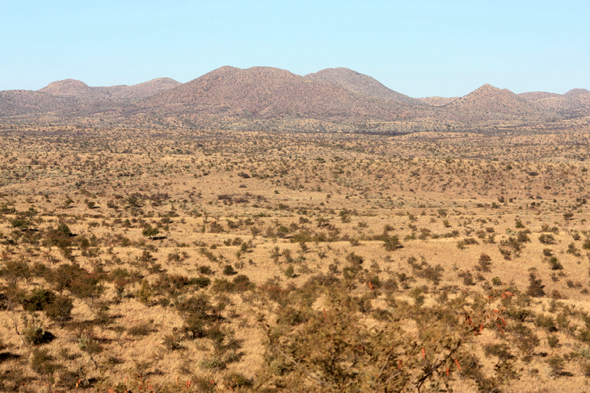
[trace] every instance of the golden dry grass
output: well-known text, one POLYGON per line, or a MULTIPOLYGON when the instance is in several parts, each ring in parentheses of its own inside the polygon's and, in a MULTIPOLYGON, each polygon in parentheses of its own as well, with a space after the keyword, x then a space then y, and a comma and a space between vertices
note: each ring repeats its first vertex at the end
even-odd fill
MULTIPOLYGON (((140 302, 142 282, 155 286, 160 275, 151 264, 158 263, 168 275, 233 279, 222 272, 227 264, 259 287, 272 281, 301 288, 313 275, 343 269, 351 252, 364 258, 364 267, 384 279, 404 273, 413 278, 395 296, 413 302, 410 289, 428 285, 425 304, 435 304, 440 290, 481 292, 512 287, 526 293, 531 270, 543 281, 546 297, 533 298, 529 309, 536 314, 554 312, 552 302, 590 313, 588 232, 588 145, 590 130, 492 135, 472 133, 418 133, 395 137, 348 134, 284 134, 278 133, 171 130, 167 133, 125 129, 98 129, 14 126, 2 130, 0 162, 0 263, 23 260, 29 267, 38 262, 53 269, 72 260, 88 271, 109 274, 119 267, 136 274, 118 298, 114 282, 104 281, 104 292, 95 298, 75 299, 71 321, 60 325, 38 311, 38 318, 56 339, 38 347, 23 343, 16 330, 23 331, 22 315, 31 315, 19 303, 0 308, 0 336, 5 347, 0 356, 0 380, 6 390, 23 391, 95 389, 100 381, 114 386, 138 373, 156 383, 175 383, 202 377, 217 381, 219 391, 224 388, 223 376, 234 371, 254 380, 263 362, 265 337, 258 321, 258 315, 273 316, 258 292, 222 293, 194 289, 179 295, 185 298, 194 293, 210 293, 215 302, 226 305, 221 312, 228 334, 241 341, 241 356, 221 370, 203 367, 214 351, 211 339, 179 337, 185 323, 181 314, 156 293, 140 302), (63 221, 78 238, 94 239, 86 253, 75 244, 69 261, 57 247, 35 238, 63 221), (44 376, 30 368, 32 352, 37 348, 46 349, 61 368, 44 376), (413 275, 412 260, 444 268, 439 285, 413 275), (404 248, 389 253, 377 238, 387 225, 387 234, 398 236, 404 248), (518 256, 505 242, 523 230, 529 236, 518 256), (101 344, 103 352, 90 354, 79 345, 84 336, 101 344), (491 272, 480 272, 475 268, 483 253, 491 258, 491 272), (178 334, 182 349, 172 351, 163 344, 166 337, 178 334), (549 247, 564 269, 551 270, 544 250, 549 247), (161 239, 153 240, 141 234, 146 224, 159 228, 161 239), (80 384, 76 389, 63 378, 65 370, 77 373, 80 384), (108 305, 107 323, 98 323, 100 305, 108 305), (13 221, 21 217, 30 221, 30 230, 21 230, 13 221), (553 235, 555 243, 547 246, 538 240, 542 234, 553 235), (146 335, 130 335, 130 327, 146 326, 146 335), (301 243, 293 241, 306 230, 314 239, 301 243), (467 285, 460 273, 470 272, 474 285, 467 285), (198 267, 211 267, 212 275, 203 275, 198 267), (295 275, 289 279, 284 272, 293 265, 295 275), (502 248, 512 252, 508 260, 502 255, 502 248), (151 253, 151 263, 142 259, 146 252, 151 253)), ((530 360, 518 363, 520 378, 509 383, 505 391, 530 392, 587 391, 587 380, 579 366, 588 358, 588 345, 561 328, 555 333, 561 344, 553 349, 547 343, 548 334, 530 319, 525 321, 541 340, 530 360), (565 359, 564 375, 555 376, 546 360, 555 353, 565 359)), ((486 360, 482 345, 499 341, 497 333, 488 332, 474 346, 488 372, 493 372, 492 361, 486 360)), ((48 285, 38 276, 17 282, 26 293, 48 285)), ((473 391, 475 384, 459 376, 454 391, 473 391)), ((9 278, 0 277, 0 294, 9 293, 9 278)), ((572 323, 583 329, 583 321, 574 318, 572 323)), ((321 297, 314 305, 319 311, 323 306, 321 297)), ((377 297, 375 307, 386 301, 377 297)))

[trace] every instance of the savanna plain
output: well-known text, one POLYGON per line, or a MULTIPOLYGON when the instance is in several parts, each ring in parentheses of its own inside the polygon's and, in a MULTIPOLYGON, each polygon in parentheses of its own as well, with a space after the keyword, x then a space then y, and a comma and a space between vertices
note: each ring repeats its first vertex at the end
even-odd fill
POLYGON ((590 392, 590 333, 589 126, 562 129, 426 132, 392 135, 171 129, 167 131, 119 127, 37 126, 2 125, 0 136, 0 391, 29 392, 402 392, 590 392))

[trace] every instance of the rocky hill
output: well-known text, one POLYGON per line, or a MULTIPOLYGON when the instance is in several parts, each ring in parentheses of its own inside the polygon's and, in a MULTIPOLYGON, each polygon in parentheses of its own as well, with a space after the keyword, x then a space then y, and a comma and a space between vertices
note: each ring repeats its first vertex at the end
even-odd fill
POLYGON ((190 115, 206 114, 211 115, 266 119, 287 116, 293 116, 325 120, 376 119, 395 119, 414 109, 409 105, 376 98, 354 92, 334 83, 318 82, 306 77, 299 76, 285 70, 267 67, 257 67, 242 69, 227 66, 222 67, 174 89, 153 96, 141 101, 138 105, 138 112, 157 111, 165 114, 190 115))
POLYGON ((27 115, 33 115, 47 112, 60 111, 64 109, 68 109, 73 110, 75 103, 65 97, 56 97, 46 93, 24 90, 9 90, 5 91, 0 91, 0 116, 5 117, 27 115))
POLYGON ((84 99, 109 100, 139 100, 164 91, 177 87, 180 83, 170 78, 159 78, 150 81, 130 86, 124 85, 101 87, 91 87, 81 81, 69 79, 53 82, 47 86, 38 91, 56 96, 63 96, 74 97, 84 99))
POLYGON ((562 95, 542 92, 515 94, 508 90, 485 85, 463 97, 430 97, 415 99, 389 89, 371 77, 345 68, 326 69, 306 76, 297 75, 285 70, 268 67, 254 67, 246 69, 224 66, 184 84, 168 78, 161 78, 130 86, 92 87, 81 81, 70 79, 54 82, 38 91, 13 90, 0 92, 0 117, 2 121, 68 123, 66 124, 124 125, 146 127, 179 127, 197 128, 329 131, 404 132, 455 129, 495 129, 499 126, 535 124, 537 128, 563 120, 590 117, 590 91, 583 89, 574 89, 562 95))
POLYGON ((432 96, 434 97, 429 97, 419 98, 418 100, 425 104, 432 106, 443 106, 448 104, 456 100, 461 97, 446 97, 432 96))
POLYGON ((421 101, 410 97, 392 90, 388 88, 373 78, 350 69, 349 68, 330 68, 322 70, 316 73, 310 73, 304 77, 317 82, 322 82, 333 83, 353 92, 362 94, 367 96, 395 102, 417 105, 422 105, 421 101))
POLYGON ((583 89, 573 89, 562 95, 550 93, 524 93, 519 96, 525 98, 536 106, 547 112, 555 113, 557 115, 561 117, 568 118, 586 116, 590 115, 590 91, 583 89))

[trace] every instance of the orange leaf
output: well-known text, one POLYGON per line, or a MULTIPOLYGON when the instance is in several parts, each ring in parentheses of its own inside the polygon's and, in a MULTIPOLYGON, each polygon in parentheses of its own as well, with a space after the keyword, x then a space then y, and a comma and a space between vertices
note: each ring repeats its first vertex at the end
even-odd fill
POLYGON ((456 365, 459 370, 461 370, 461 367, 457 359, 454 360, 456 365))
POLYGON ((421 352, 422 358, 425 358, 425 349, 423 348, 422 347, 421 352))
POLYGON ((506 297, 505 293, 503 293, 501 294, 502 298, 506 298, 506 297))
POLYGON ((500 331, 503 336, 504 334, 504 332, 502 328, 499 324, 496 324, 500 331))
POLYGON ((400 360, 398 360, 398 370, 401 370, 402 365, 402 361, 400 360))
POLYGON ((449 376, 449 369, 450 368, 446 367, 446 375, 449 376))
POLYGON ((505 292, 507 296, 514 296, 514 294, 510 292, 507 291, 505 292))

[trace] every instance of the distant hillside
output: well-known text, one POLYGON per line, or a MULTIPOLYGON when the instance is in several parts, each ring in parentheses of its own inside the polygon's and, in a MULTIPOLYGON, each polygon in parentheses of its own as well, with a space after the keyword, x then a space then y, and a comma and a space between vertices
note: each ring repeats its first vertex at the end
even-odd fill
POLYGON ((267 119, 283 116, 292 116, 322 119, 340 120, 349 119, 394 119, 405 116, 412 109, 407 105, 375 98, 353 92, 337 84, 320 82, 294 74, 288 71, 269 67, 257 67, 242 69, 226 66, 215 70, 201 77, 168 91, 150 97, 138 103, 138 112, 159 111, 168 115, 173 114, 190 115, 203 114, 267 119))
POLYGON ((125 88, 120 90, 115 96, 119 98, 140 99, 149 97, 161 92, 170 90, 181 85, 181 83, 171 78, 158 78, 146 82, 130 86, 125 86, 125 88))
POLYGON ((113 100, 129 99, 134 100, 145 98, 158 93, 164 91, 177 87, 180 83, 170 78, 159 78, 150 81, 130 86, 124 85, 101 87, 91 87, 81 81, 69 79, 53 82, 47 86, 38 91, 56 96, 66 96, 84 99, 113 100))
POLYGON ((590 91, 586 89, 571 89, 571 90, 565 93, 564 95, 567 96, 586 96, 590 95, 590 91))
POLYGON ((441 97, 435 96, 433 97, 429 97, 419 98, 418 100, 425 104, 432 106, 443 106, 448 104, 458 99, 460 97, 441 97))
POLYGON ((56 81, 37 91, 44 93, 60 96, 78 96, 91 95, 93 90, 93 89, 83 82, 78 80, 70 79, 66 79, 64 80, 56 81))
POLYGON ((524 93, 518 94, 521 98, 532 101, 551 97, 556 97, 560 96, 559 94, 544 92, 528 92, 524 93))
POLYGON ((127 107, 130 103, 105 100, 88 99, 73 95, 66 95, 58 96, 37 91, 21 90, 11 90, 7 91, 0 91, 0 118, 6 118, 10 117, 24 119, 28 118, 35 121, 49 117, 63 119, 89 116, 96 113, 102 113, 115 110, 121 110, 127 107))
POLYGON ((81 81, 70 79, 54 82, 38 91, 13 90, 0 92, 0 117, 5 122, 68 124, 120 125, 144 127, 175 127, 209 129, 240 129, 366 132, 408 132, 432 130, 495 129, 509 125, 534 125, 538 128, 548 125, 554 128, 559 120, 590 117, 590 90, 574 89, 562 95, 542 92, 515 94, 508 90, 485 85, 462 97, 430 97, 414 99, 389 89, 371 77, 346 68, 327 69, 304 76, 297 75, 285 70, 269 67, 254 67, 246 69, 224 66, 183 84, 168 78, 161 78, 130 86, 92 87, 81 81))
POLYGON ((18 116, 28 114, 34 114, 42 112, 54 111, 66 107, 70 104, 67 99, 60 97, 54 97, 44 93, 25 90, 9 90, 7 91, 0 91, 0 116, 18 116))
POLYGON ((586 116, 590 115, 590 91, 583 89, 573 89, 562 95, 547 93, 524 93, 519 96, 525 97, 535 105, 547 112, 553 112, 562 117, 568 118, 586 116))
POLYGON ((542 110, 534 104, 506 89, 500 89, 490 85, 486 84, 465 96, 449 103, 444 107, 450 110, 461 110, 470 114, 469 119, 473 121, 496 117, 506 119, 513 119, 520 116, 524 119, 543 116, 542 110))
POLYGON ((418 100, 392 90, 386 87, 372 77, 357 72, 346 68, 328 68, 315 73, 308 74, 304 77, 314 81, 332 83, 339 85, 350 91, 385 100, 409 104, 420 105, 423 103, 418 100))

